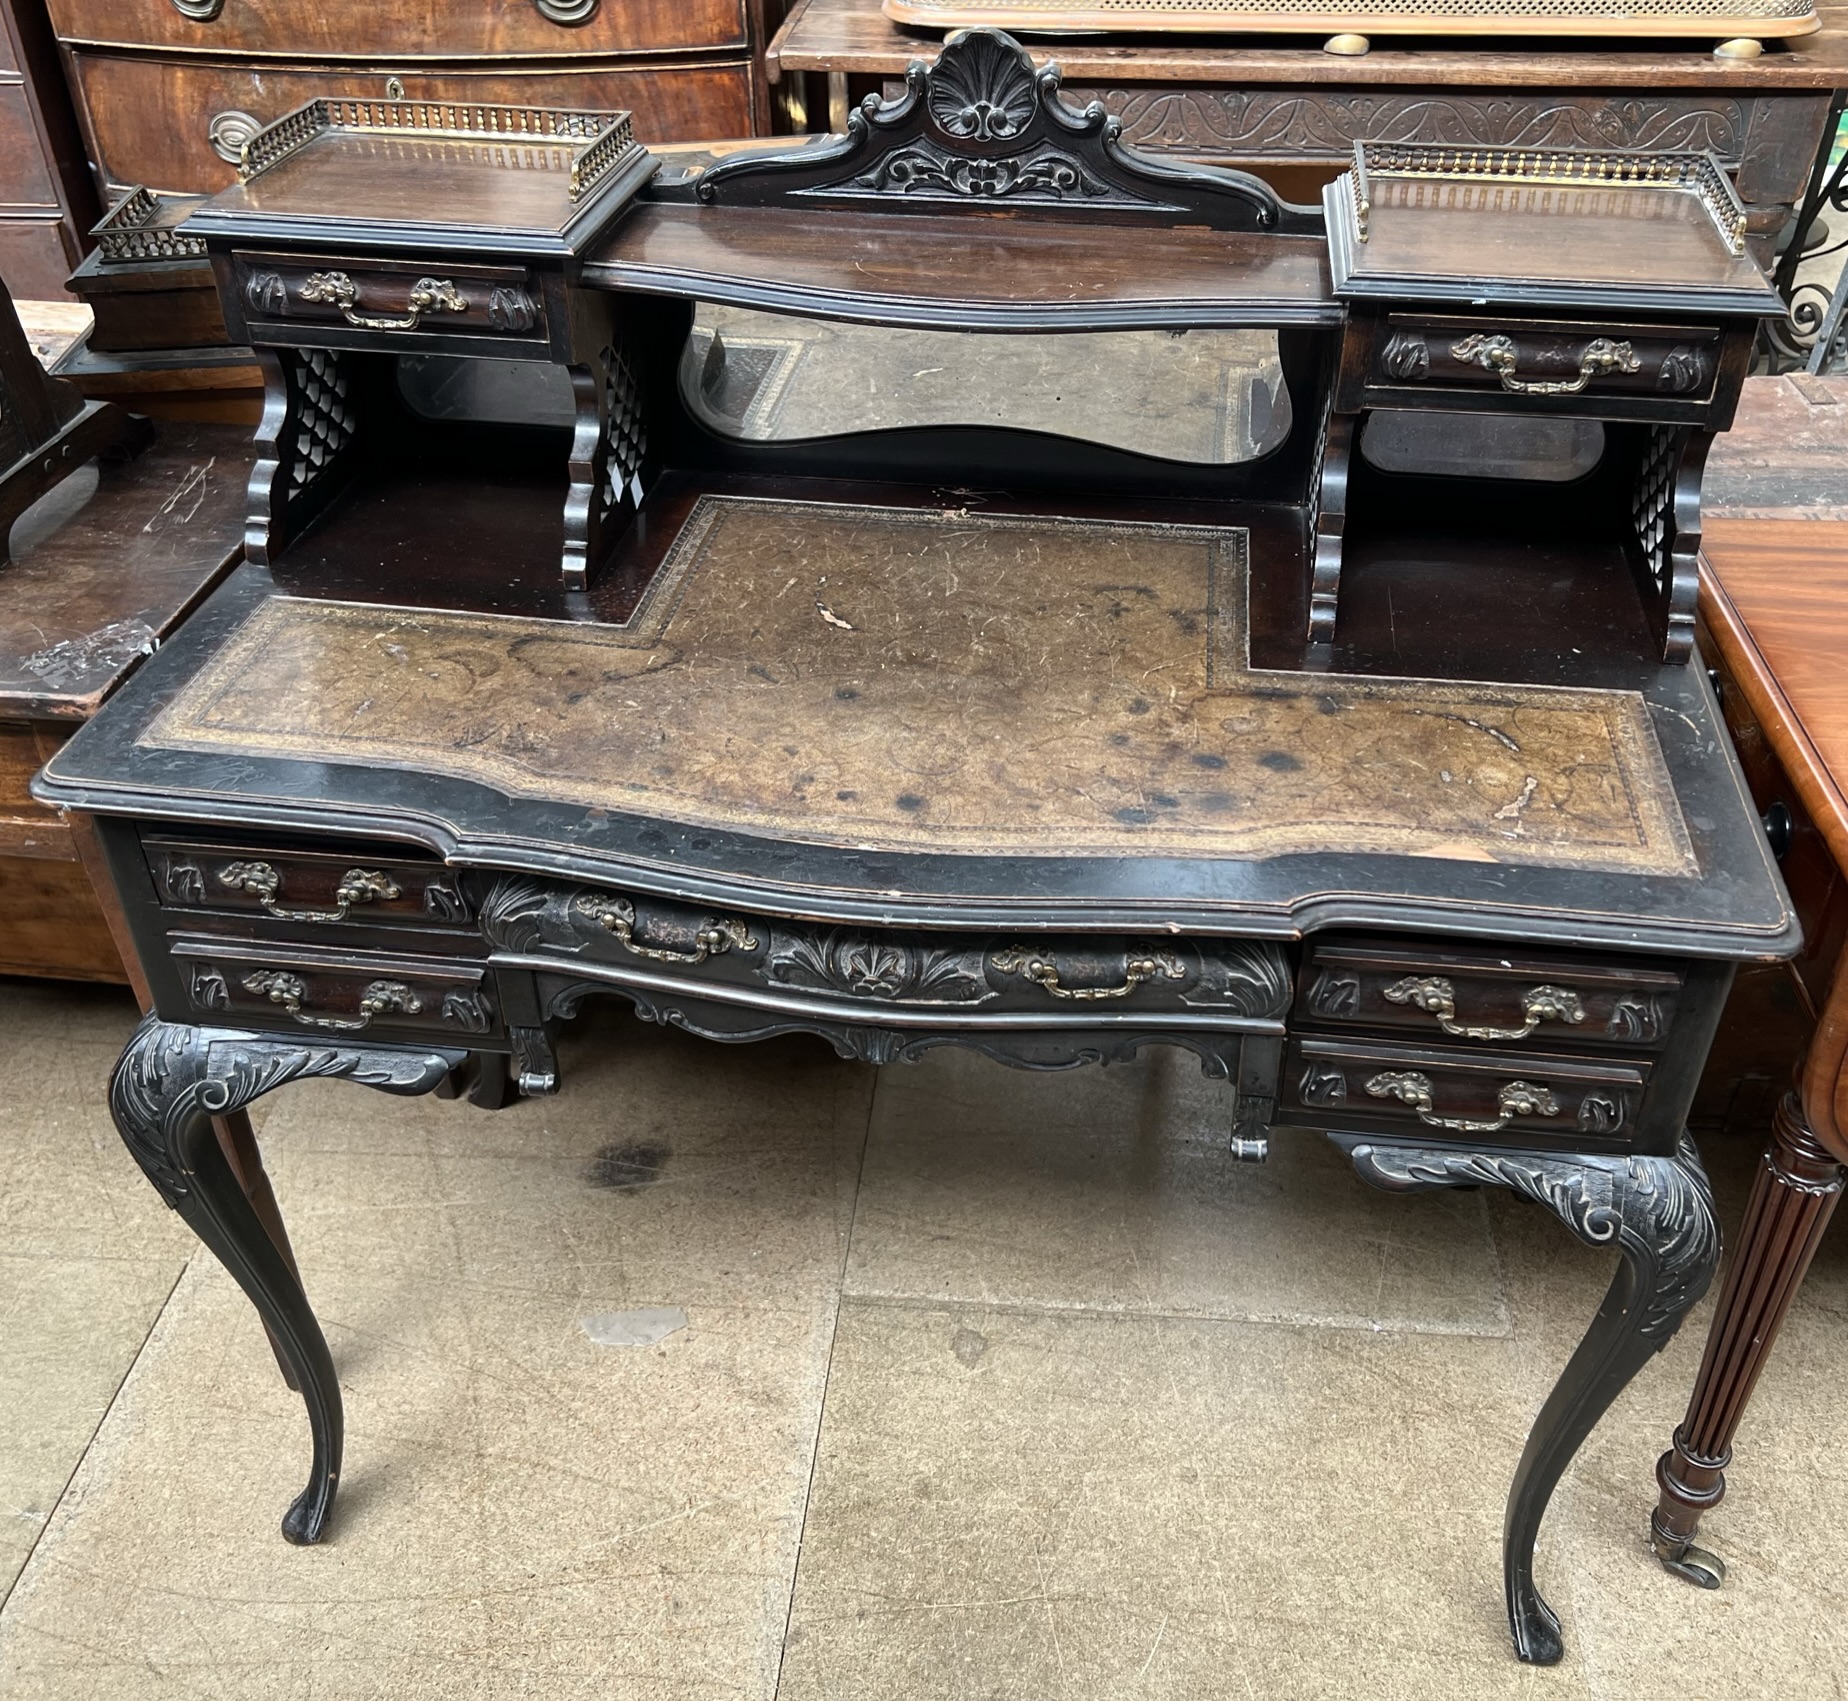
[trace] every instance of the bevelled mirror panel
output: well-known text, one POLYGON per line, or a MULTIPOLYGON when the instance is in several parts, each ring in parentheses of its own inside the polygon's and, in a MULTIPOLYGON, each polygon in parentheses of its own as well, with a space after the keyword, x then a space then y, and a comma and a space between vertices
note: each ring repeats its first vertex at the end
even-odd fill
POLYGON ((722 435, 753 442, 786 442, 928 426, 987 426, 1052 434, 1178 462, 1226 465, 1259 458, 1280 446, 1290 433, 1290 407, 1273 330, 1221 330, 990 334, 866 326, 790 317, 701 303, 681 368, 682 395, 695 416, 722 435))

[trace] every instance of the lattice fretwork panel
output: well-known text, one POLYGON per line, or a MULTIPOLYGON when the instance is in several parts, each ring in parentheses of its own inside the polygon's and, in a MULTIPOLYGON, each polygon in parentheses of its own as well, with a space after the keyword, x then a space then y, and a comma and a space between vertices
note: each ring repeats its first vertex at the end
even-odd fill
POLYGON ((625 499, 638 508, 643 495, 641 474, 647 450, 647 440, 640 388, 625 340, 620 339, 614 346, 606 347, 602 356, 605 378, 605 432, 606 454, 602 499, 603 511, 611 514, 625 499))
POLYGON ((309 488, 353 439, 357 417, 350 398, 351 376, 349 365, 341 351, 305 349, 294 353, 294 406, 284 442, 292 448, 289 472, 289 494, 292 499, 309 488))
POLYGON ((1652 580, 1664 596, 1670 592, 1675 529, 1674 512, 1675 485, 1685 437, 1684 427, 1652 425, 1632 491, 1631 512, 1636 535, 1652 580))

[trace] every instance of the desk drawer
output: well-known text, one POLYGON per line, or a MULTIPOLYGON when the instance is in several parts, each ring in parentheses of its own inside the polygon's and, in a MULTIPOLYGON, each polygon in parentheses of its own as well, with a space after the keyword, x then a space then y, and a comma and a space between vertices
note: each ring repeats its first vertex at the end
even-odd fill
POLYGON ((1684 979, 1680 970, 1652 962, 1616 960, 1600 962, 1546 954, 1455 946, 1407 945, 1337 938, 1313 943, 1305 955, 1294 1013, 1298 1024, 1414 1030, 1434 1044, 1514 1045, 1529 1049, 1606 1045, 1644 1052, 1661 1050, 1672 1027, 1684 979))
POLYGON ((1348 411, 1371 406, 1515 409, 1693 422, 1701 419, 1718 391, 1727 350, 1720 328, 1544 320, 1502 315, 1394 314, 1350 321, 1339 406, 1348 411))
POLYGON ((1595 1150, 1627 1144, 1633 1136, 1652 1067, 1646 1060, 1563 1058, 1534 1053, 1491 1053, 1302 1035, 1289 1042, 1277 1116, 1286 1123, 1293 1114, 1314 1125, 1359 1131, 1424 1132, 1447 1141, 1595 1150))
POLYGON ((490 4, 459 4, 452 0, 379 0, 372 4, 326 4, 324 0, 52 0, 50 9, 59 36, 69 40, 147 48, 349 58, 396 54, 406 59, 598 54, 744 45, 747 38, 742 0, 497 0, 490 4))
POLYGON ((400 262, 360 257, 329 257, 306 260, 296 256, 240 252, 233 257, 235 304, 244 324, 232 330, 254 342, 291 343, 291 331, 308 324, 386 335, 412 344, 433 337, 483 338, 508 344, 507 353, 543 351, 547 343, 547 316, 541 283, 524 267, 460 265, 429 261, 400 262))
POLYGON ((452 1046, 496 1038, 504 1031, 489 972, 480 964, 290 945, 278 947, 206 936, 173 936, 168 945, 196 1020, 331 1034, 368 1032, 397 1037, 424 1037, 452 1046))
POLYGON ((291 922, 463 928, 472 923, 471 909, 457 874, 440 863, 369 858, 266 848, 228 848, 184 840, 149 837, 142 845, 158 900, 164 909, 252 912, 291 922))
POLYGON ((1280 1032, 1290 993, 1289 967, 1280 946, 1255 941, 1098 936, 1030 937, 831 927, 661 902, 607 889, 510 877, 499 883, 482 904, 481 928, 492 950, 526 966, 600 972, 597 978, 657 985, 669 981, 741 1002, 831 1010, 848 1019, 888 1020, 895 1011, 929 1012, 979 1022, 1028 1012, 1070 1022, 1121 1024, 1153 1017, 1157 1022, 1280 1032))

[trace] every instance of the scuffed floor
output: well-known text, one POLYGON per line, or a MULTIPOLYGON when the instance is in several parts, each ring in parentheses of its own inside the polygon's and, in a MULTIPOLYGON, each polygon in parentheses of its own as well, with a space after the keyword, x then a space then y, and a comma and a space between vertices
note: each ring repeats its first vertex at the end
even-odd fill
MULTIPOLYGON (((1494 1191, 1397 1198, 1369 1193, 1316 1138, 1279 1134, 1267 1167, 1234 1166, 1215 1153, 1216 1091, 1179 1055, 1107 1072, 1025 1076, 959 1053, 876 1072, 807 1041, 724 1049, 595 1009, 565 1046, 566 1092, 498 1115, 319 1082, 293 1085, 258 1107, 259 1132, 346 1390, 347 1472, 329 1540, 290 1549, 276 1527, 306 1468, 307 1433, 247 1304, 132 1169, 103 1108, 107 1069, 135 1019, 125 995, 0 981, 0 1591, 0 1698, 621 1698, 625 1701, 1290 1697, 1840 1697, 1848 1688, 1843 1551, 1848 1475, 1835 1441, 1848 1348, 1848 1235, 1827 1242, 1741 1436, 1732 1496, 1708 1526, 1733 1575, 1712 1595, 1665 1577, 1643 1542, 1653 1466, 1691 1382, 1708 1307, 1640 1380, 1579 1456, 1542 1535, 1541 1578, 1567 1626, 1567 1664, 1543 1673, 1509 1654, 1498 1587, 1501 1501, 1527 1423, 1600 1297, 1609 1268, 1537 1211, 1494 1191)), ((1714 1142, 1708 1153, 1728 1222, 1737 1222, 1755 1152, 1714 1142)))

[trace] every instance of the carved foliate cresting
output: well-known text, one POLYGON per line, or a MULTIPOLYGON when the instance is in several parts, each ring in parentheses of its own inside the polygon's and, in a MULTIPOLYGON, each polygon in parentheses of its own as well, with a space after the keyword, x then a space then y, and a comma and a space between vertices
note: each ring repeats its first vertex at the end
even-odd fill
POLYGON ((789 154, 740 158, 719 164, 698 178, 691 191, 699 200, 730 205, 800 204, 828 198, 869 210, 902 210, 907 204, 996 203, 1100 209, 1127 219, 1204 224, 1216 229, 1321 232, 1320 211, 1287 206, 1263 181, 1242 172, 1177 164, 1138 152, 1121 142, 1121 123, 1098 101, 1075 107, 1059 98, 1060 72, 1053 63, 1036 68, 1028 52, 1000 30, 972 29, 950 36, 934 64, 916 60, 907 68, 904 93, 889 102, 872 95, 848 115, 845 134, 789 154))

